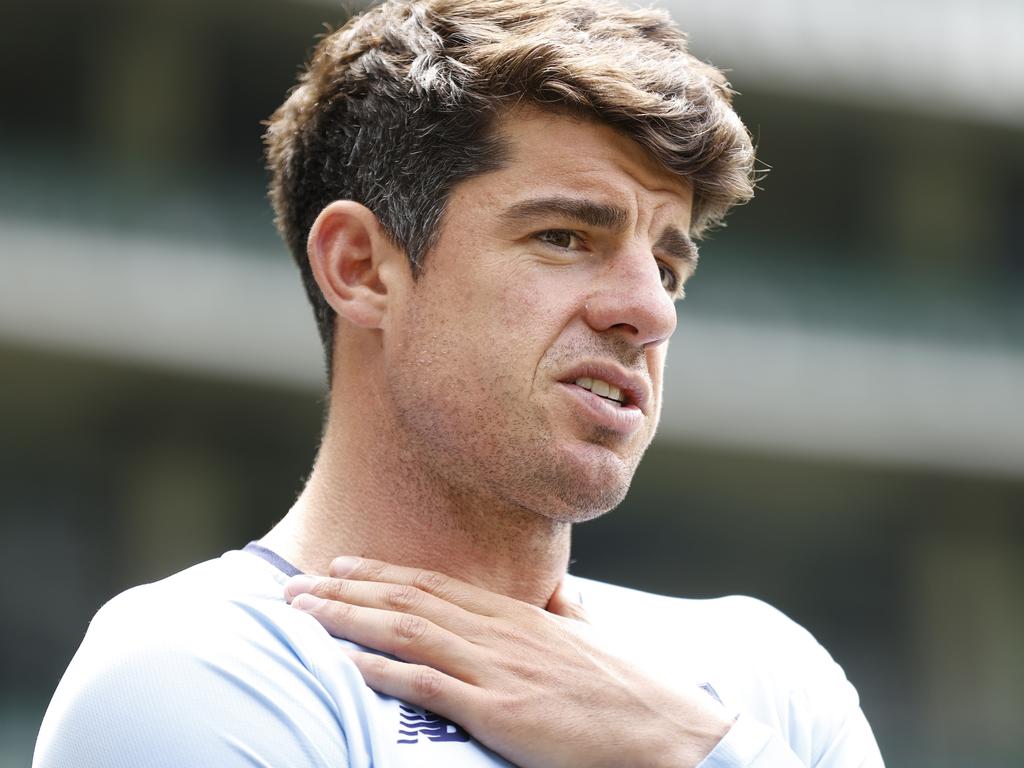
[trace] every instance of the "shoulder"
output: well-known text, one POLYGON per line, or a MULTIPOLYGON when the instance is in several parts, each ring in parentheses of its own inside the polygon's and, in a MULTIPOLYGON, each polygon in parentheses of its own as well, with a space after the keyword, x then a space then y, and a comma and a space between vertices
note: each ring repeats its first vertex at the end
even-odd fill
POLYGON ((259 562, 233 552, 155 583, 131 589, 110 601, 96 614, 49 707, 37 740, 35 766, 92 765, 156 766, 194 764, 346 764, 345 747, 329 697, 324 694, 317 675, 304 661, 320 635, 284 604, 277 581, 259 562))
POLYGON ((192 661, 205 667, 239 667, 248 662, 273 660, 276 649, 302 643, 304 625, 283 601, 281 583, 269 566, 240 552, 229 552, 223 556, 191 567, 160 581, 135 587, 116 596, 101 608, 90 623, 86 636, 72 664, 94 673, 113 669, 120 671, 132 660, 192 661))
POLYGON ((624 644, 641 648, 658 656, 668 653, 685 655, 695 674, 713 674, 720 668, 742 670, 742 679, 767 683, 780 690, 792 689, 817 676, 821 665, 832 666, 832 659, 808 631, 773 606, 753 597, 734 595, 710 599, 671 597, 591 580, 576 578, 584 605, 596 624, 624 644))
POLYGON ((283 576, 278 576, 270 565, 241 552, 231 551, 220 557, 193 566, 162 580, 132 588, 118 595, 101 607, 90 624, 86 639, 102 636, 117 640, 122 650, 189 649, 205 653, 214 652, 229 643, 234 651, 241 645, 258 645, 267 640, 286 641, 274 627, 291 615, 283 601, 283 576))
POLYGON ((609 627, 621 645, 645 657, 644 663, 675 669, 679 679, 710 687, 726 706, 774 729, 808 764, 817 764, 822 756, 849 742, 848 749, 868 757, 877 756, 877 747, 860 707, 858 694, 839 665, 809 631, 770 604, 752 597, 736 595, 711 599, 693 599, 669 597, 584 579, 576 579, 587 611, 601 628, 609 627))
POLYGON ((737 595, 708 599, 696 599, 667 596, 578 577, 572 577, 588 613, 595 617, 595 622, 631 634, 665 639, 678 647, 681 643, 696 650, 715 648, 720 652, 742 651, 743 655, 775 659, 780 662, 794 646, 819 646, 809 632, 770 604, 752 597, 737 595))

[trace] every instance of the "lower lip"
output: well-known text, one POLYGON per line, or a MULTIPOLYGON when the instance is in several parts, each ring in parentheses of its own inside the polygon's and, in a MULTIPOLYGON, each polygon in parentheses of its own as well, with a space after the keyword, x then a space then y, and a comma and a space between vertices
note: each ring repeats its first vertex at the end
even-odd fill
POLYGON ((614 402, 599 396, 584 388, 572 383, 563 383, 559 384, 569 396, 573 398, 585 415, 588 420, 597 425, 628 436, 637 431, 641 426, 644 419, 643 413, 636 405, 619 405, 614 402))

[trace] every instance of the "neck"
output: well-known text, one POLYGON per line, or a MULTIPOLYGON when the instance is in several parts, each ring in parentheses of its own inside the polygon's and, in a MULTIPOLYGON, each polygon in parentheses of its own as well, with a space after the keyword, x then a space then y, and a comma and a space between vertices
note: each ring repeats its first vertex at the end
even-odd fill
POLYGON ((356 555, 400 565, 437 571, 488 590, 544 607, 568 569, 570 525, 487 497, 458 490, 425 472, 422 463, 396 449, 395 441, 381 436, 394 433, 377 425, 357 423, 356 418, 365 419, 365 413, 332 416, 314 468, 304 491, 284 519, 262 541, 306 573, 326 574, 332 558, 342 555, 356 555))

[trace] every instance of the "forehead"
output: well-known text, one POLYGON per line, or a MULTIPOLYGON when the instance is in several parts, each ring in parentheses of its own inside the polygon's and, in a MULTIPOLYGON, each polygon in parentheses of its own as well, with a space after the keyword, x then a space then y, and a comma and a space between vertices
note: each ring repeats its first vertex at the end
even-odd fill
POLYGON ((494 194, 506 199, 526 194, 563 193, 567 190, 593 195, 634 210, 635 215, 643 214, 636 208, 651 207, 663 208, 677 226, 688 229, 692 202, 692 188, 686 180, 667 169, 636 142, 607 125, 585 118, 534 108, 520 108, 501 116, 496 131, 505 149, 505 160, 499 170, 486 174, 485 186, 494 194))

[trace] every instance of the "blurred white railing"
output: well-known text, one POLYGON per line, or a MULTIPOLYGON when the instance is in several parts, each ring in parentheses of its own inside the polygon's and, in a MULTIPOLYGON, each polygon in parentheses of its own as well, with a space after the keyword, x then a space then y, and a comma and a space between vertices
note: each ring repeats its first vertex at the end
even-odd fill
POLYGON ((1024 123, 1024 2, 1017 0, 712 0, 665 0, 664 4, 690 36, 694 49, 717 64, 735 70, 738 81, 851 102, 855 101, 956 118, 977 119, 1018 126, 1024 123))
MULTIPOLYGON (((1016 351, 838 333, 788 325, 716 320, 685 314, 669 356, 660 440, 716 444, 791 453, 1024 477, 1024 355, 1016 351)), ((203 247, 68 229, 49 229, 0 218, 0 340, 184 370, 313 389, 323 386, 319 343, 297 272, 283 252, 278 259, 261 259, 223 247, 203 247)))

